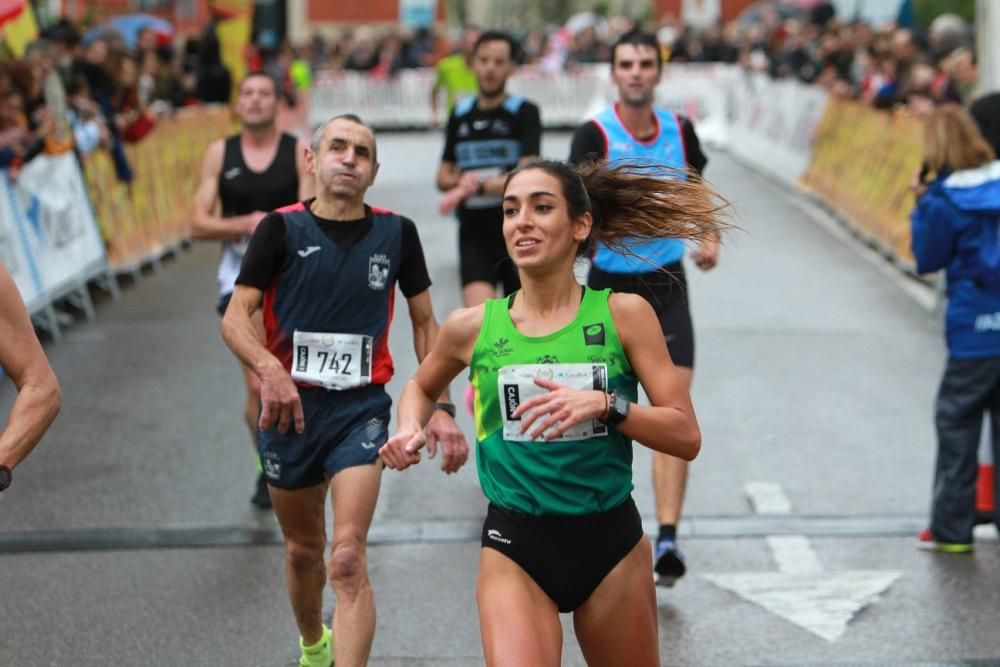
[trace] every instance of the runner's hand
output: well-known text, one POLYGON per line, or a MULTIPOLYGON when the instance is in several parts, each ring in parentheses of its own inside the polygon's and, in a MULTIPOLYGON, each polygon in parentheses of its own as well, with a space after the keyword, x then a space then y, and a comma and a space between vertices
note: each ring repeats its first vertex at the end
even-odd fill
POLYGON ((387 467, 396 470, 403 470, 420 462, 420 448, 426 444, 427 440, 422 430, 418 429, 402 430, 388 440, 379 450, 379 456, 387 467))
POLYGON ((304 430, 304 415, 298 390, 287 371, 282 367, 273 367, 261 373, 261 401, 262 407, 258 425, 261 431, 267 431, 277 426, 279 433, 283 434, 287 432, 290 425, 294 422, 295 432, 301 434, 304 430))
POLYGON ((468 459, 469 448, 464 435, 451 416, 441 410, 435 410, 426 426, 426 436, 429 458, 435 457, 439 443, 442 451, 441 469, 448 474, 457 472, 468 459))
POLYGON ((704 271, 710 270, 716 266, 718 262, 719 252, 719 241, 716 239, 709 239, 699 244, 690 254, 692 259, 698 268, 704 271))
POLYGON ((513 414, 513 418, 522 418, 521 432, 525 433, 531 430, 530 437, 535 441, 551 427, 552 429, 544 438, 549 441, 558 437, 571 427, 585 421, 604 418, 607 408, 608 395, 598 390, 577 390, 550 380, 535 378, 535 384, 549 390, 548 393, 533 397, 521 403, 513 414))
POLYGON ((439 212, 443 215, 448 215, 454 211, 458 206, 463 201, 478 190, 480 183, 478 175, 473 172, 466 172, 461 176, 457 185, 446 192, 442 197, 439 203, 439 212))

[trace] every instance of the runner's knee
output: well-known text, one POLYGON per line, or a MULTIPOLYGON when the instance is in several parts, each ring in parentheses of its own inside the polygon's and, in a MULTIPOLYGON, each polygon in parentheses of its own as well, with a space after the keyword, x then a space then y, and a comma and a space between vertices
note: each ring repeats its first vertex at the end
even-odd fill
POLYGON ((288 540, 286 543, 286 561, 293 571, 300 573, 308 572, 322 566, 323 556, 323 542, 314 543, 301 541, 288 540))
POLYGON ((364 555, 359 545, 350 542, 334 545, 327 565, 329 578, 335 587, 346 592, 358 589, 367 576, 364 555))

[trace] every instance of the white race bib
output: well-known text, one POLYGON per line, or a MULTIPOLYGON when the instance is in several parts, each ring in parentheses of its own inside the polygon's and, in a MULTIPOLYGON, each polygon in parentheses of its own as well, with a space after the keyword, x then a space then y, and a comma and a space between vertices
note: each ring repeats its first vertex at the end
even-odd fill
POLYGON ((294 358, 291 376, 295 380, 312 384, 335 390, 351 389, 369 384, 371 380, 372 337, 363 335, 307 332, 295 330, 293 337, 294 358))
MULTIPOLYGON (((498 390, 500 395, 504 439, 511 441, 531 441, 530 433, 547 417, 540 415, 528 433, 521 434, 522 421, 520 417, 514 419, 513 414, 520 403, 532 397, 544 394, 548 391, 534 383, 536 378, 549 380, 575 389, 607 391, 607 364, 582 364, 533 364, 505 366, 500 369, 498 375, 498 390)), ((607 426, 601 419, 575 424, 554 440, 580 440, 605 436, 608 432, 607 426)), ((538 440, 546 436, 544 432, 538 440)))

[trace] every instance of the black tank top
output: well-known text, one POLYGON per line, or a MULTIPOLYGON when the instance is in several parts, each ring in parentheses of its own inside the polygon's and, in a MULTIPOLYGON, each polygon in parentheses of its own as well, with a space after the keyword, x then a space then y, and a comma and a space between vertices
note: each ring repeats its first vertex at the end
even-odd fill
POLYGON ((268 212, 294 203, 298 200, 299 182, 296 166, 296 153, 297 139, 292 135, 282 132, 276 154, 269 166, 262 172, 254 172, 245 164, 242 153, 239 134, 226 139, 223 167, 219 177, 218 193, 221 201, 223 218, 242 215, 256 211, 268 212))

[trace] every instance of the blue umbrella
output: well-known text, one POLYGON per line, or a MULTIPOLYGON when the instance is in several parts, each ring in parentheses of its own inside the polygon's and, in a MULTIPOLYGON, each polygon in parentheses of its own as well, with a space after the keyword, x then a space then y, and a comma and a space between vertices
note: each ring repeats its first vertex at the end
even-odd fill
POLYGON ((159 37, 170 39, 175 32, 171 22, 156 16, 148 14, 137 13, 116 16, 110 19, 103 24, 92 29, 85 34, 83 39, 85 43, 104 36, 110 31, 116 32, 121 35, 126 47, 131 48, 135 46, 140 32, 148 28, 153 30, 159 37))

